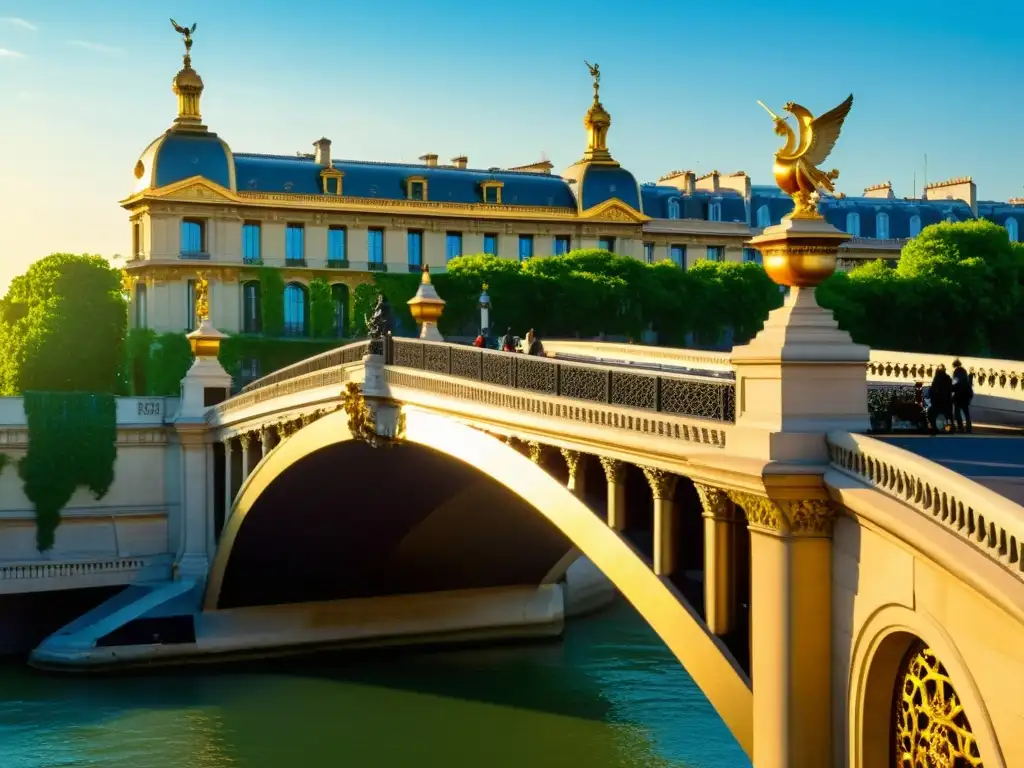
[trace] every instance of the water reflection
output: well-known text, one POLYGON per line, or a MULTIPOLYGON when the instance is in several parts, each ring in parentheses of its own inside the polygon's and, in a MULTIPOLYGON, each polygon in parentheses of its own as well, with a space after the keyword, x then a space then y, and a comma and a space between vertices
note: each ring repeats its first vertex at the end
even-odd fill
POLYGON ((0 767, 87 766, 98 768, 254 768, 350 766, 377 768, 442 765, 547 768, 580 765, 596 768, 731 768, 750 764, 731 736, 674 658, 626 603, 601 615, 571 624, 562 643, 469 650, 325 655, 313 658, 115 678, 72 678, 43 676, 17 666, 0 667, 0 767))

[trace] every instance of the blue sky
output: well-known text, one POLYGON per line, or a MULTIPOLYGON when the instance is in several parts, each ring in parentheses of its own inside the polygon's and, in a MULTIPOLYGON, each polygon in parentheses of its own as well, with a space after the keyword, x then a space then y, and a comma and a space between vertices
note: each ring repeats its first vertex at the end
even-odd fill
POLYGON ((605 0, 519 0, 513 3, 387 0, 372 3, 184 0, 180 2, 0 0, 0 288, 32 261, 56 250, 125 253, 130 245, 126 217, 117 204, 132 188, 132 169, 143 148, 173 121, 176 103, 169 84, 180 63, 182 45, 167 19, 198 24, 192 62, 204 79, 203 120, 237 151, 306 152, 321 134, 333 139, 336 158, 409 161, 430 150, 445 159, 465 152, 476 167, 526 164, 546 153, 559 170, 577 159, 586 145, 581 121, 592 91, 583 58, 602 65, 602 101, 614 117, 608 142, 615 157, 645 182, 675 168, 745 170, 759 183, 768 183, 776 138, 757 98, 776 108, 793 99, 820 114, 854 93, 855 105, 829 164, 841 169, 840 189, 855 195, 868 185, 891 179, 899 196, 912 194, 915 171, 920 188, 927 152, 929 180, 972 174, 984 200, 1024 196, 1023 2, 994 0, 980 12, 953 0, 799 4, 790 0, 713 2, 653 0, 643 5, 605 0))

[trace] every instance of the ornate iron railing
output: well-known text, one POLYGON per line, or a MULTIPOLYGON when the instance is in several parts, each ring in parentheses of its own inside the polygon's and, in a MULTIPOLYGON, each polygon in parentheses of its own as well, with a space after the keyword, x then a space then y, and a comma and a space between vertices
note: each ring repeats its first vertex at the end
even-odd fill
POLYGON ((388 358, 391 365, 419 370, 547 395, 726 422, 735 421, 735 382, 678 374, 660 374, 627 370, 622 367, 561 361, 439 342, 393 338, 388 358))
POLYGON ((364 355, 368 353, 370 345, 368 339, 342 346, 271 373, 249 384, 242 388, 242 393, 247 393, 307 374, 341 365, 360 361, 364 355))

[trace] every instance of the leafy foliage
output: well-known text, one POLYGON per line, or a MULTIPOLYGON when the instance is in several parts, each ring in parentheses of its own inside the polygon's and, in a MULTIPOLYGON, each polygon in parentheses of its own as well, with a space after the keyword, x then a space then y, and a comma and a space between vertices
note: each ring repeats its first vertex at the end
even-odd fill
POLYGON ((274 267, 261 266, 258 271, 258 277, 260 289, 260 306, 262 326, 262 332, 270 337, 278 337, 283 334, 284 324, 284 283, 280 270, 274 267))
POLYGON ((29 441, 27 454, 19 461, 19 473, 23 481, 25 493, 35 507, 37 526, 37 547, 41 552, 52 548, 56 529, 60 521, 60 513, 78 486, 87 486, 99 500, 106 494, 114 480, 114 466, 116 459, 116 403, 113 395, 64 392, 51 393, 25 392, 24 405, 28 423, 29 441))
POLYGON ((257 359, 260 373, 265 375, 292 364, 343 345, 346 341, 339 338, 317 339, 290 338, 280 339, 249 335, 234 335, 224 340, 221 344, 219 360, 227 372, 235 379, 239 378, 242 360, 257 359))
POLYGON ((27 390, 113 392, 118 389, 127 321, 125 300, 122 293, 120 273, 99 256, 66 254, 54 254, 34 263, 25 274, 15 278, 0 305, 0 395, 17 395, 27 390))
POLYGON ((819 303, 833 310, 841 327, 850 332, 856 342, 883 349, 1019 359, 1024 355, 1024 328, 1016 321, 1024 307, 1021 283, 1024 278, 1024 247, 1009 242, 1005 229, 985 220, 931 225, 904 246, 895 270, 878 261, 860 267, 847 274, 835 274, 818 289, 819 303))
POLYGON ((322 278, 314 278, 309 284, 310 324, 311 335, 316 338, 323 338, 337 335, 335 325, 335 310, 330 285, 322 278))
POLYGON ((356 337, 364 337, 367 332, 366 321, 371 315, 378 297, 383 291, 374 284, 359 284, 354 288, 352 300, 352 326, 356 337))

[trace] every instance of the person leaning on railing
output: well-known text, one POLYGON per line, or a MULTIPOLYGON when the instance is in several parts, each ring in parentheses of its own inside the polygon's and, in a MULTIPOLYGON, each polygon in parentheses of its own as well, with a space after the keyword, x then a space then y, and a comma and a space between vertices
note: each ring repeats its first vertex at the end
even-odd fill
POLYGON ((964 433, 972 433, 972 425, 969 406, 973 396, 973 386, 972 377, 963 366, 961 360, 957 359, 953 363, 952 386, 952 400, 953 414, 955 418, 955 430, 964 433))

